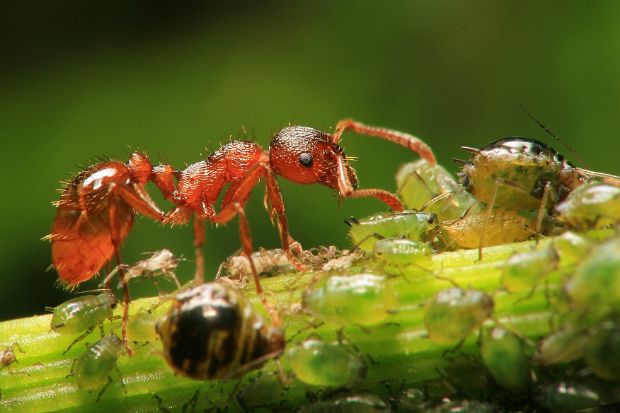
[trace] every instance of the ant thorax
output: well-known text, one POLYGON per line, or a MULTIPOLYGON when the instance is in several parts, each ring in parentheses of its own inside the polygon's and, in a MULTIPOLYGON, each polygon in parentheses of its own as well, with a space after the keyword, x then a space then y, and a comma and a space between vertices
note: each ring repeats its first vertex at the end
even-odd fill
POLYGON ((480 149, 462 148, 474 154, 463 166, 461 174, 463 186, 480 201, 498 207, 516 210, 531 210, 539 208, 545 190, 545 186, 549 185, 549 202, 552 206, 561 200, 578 184, 577 173, 569 162, 565 161, 563 156, 542 142, 522 137, 506 137, 493 142, 480 149))

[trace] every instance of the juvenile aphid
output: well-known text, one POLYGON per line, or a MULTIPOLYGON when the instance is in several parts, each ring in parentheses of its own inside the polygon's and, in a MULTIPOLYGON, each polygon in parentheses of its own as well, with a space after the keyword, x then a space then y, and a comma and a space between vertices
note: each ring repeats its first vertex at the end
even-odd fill
POLYGON ((375 395, 363 394, 348 395, 306 404, 303 408, 299 410, 299 413, 382 413, 386 413, 391 411, 388 405, 382 400, 375 395))
POLYGON ((553 246, 563 262, 572 262, 570 263, 581 261, 592 250, 594 243, 586 237, 571 231, 566 231, 561 235, 554 238, 552 242, 553 246))
POLYGON ((387 319, 392 312, 396 309, 398 301, 397 295, 382 276, 367 274, 360 274, 351 276, 332 276, 328 278, 319 285, 305 291, 302 297, 302 306, 305 311, 320 319, 343 325, 351 325, 372 326, 380 323, 387 319))
POLYGON ((325 342, 317 338, 310 338, 287 349, 287 358, 291 368, 299 380, 307 384, 321 386, 345 386, 363 378, 367 367, 360 357, 344 347, 342 344, 325 342))
POLYGON ((101 388, 96 401, 98 401, 103 393, 112 382, 110 374, 112 369, 116 369, 120 377, 116 363, 121 351, 123 345, 121 339, 113 333, 109 333, 87 349, 86 353, 74 360, 71 371, 70 376, 75 376, 77 385, 81 389, 90 391, 101 388))
POLYGON ((517 391, 525 389, 529 381, 529 361, 526 355, 523 341, 513 333, 501 327, 494 327, 483 332, 481 339, 481 346, 480 351, 483 362, 497 383, 508 390, 517 391))
POLYGON ((557 382, 547 383, 539 387, 537 393, 536 400, 544 407, 555 413, 559 413, 581 411, 590 411, 589 409, 597 407, 605 403, 605 396, 600 393, 600 389, 585 383, 570 381, 561 381, 557 382))
POLYGON ((103 290, 99 295, 86 295, 74 298, 61 304, 53 309, 53 313, 51 321, 51 329, 56 332, 62 334, 75 334, 84 333, 73 341, 63 353, 64 354, 76 343, 91 333, 97 326, 101 326, 103 322, 106 318, 111 319, 113 316, 113 311, 118 302, 116 296, 109 290, 103 290))
POLYGON ((513 254, 506 262, 502 271, 501 284, 508 292, 513 293, 531 291, 535 288, 540 281, 550 273, 556 270, 559 262, 559 257, 554 247, 550 245, 543 248, 539 248, 525 252, 513 254))
POLYGON ((397 271, 401 271, 409 265, 414 265, 424 268, 431 265, 432 249, 425 243, 408 239, 400 239, 390 238, 388 239, 378 240, 375 244, 373 250, 373 254, 384 267, 387 272, 397 271))
POLYGON ((578 187, 568 195, 564 201, 556 206, 555 211, 557 221, 579 230, 597 229, 611 226, 620 222, 620 184, 614 185, 598 181, 590 181, 578 187))
MULTIPOLYGON (((294 271, 295 267, 289 261, 287 253, 282 249, 268 249, 260 248, 259 251, 252 253, 252 262, 258 274, 262 276, 267 275, 271 276, 286 272, 294 271)), ((250 261, 245 255, 233 255, 229 257, 220 265, 216 279, 225 277, 237 280, 252 277, 252 269, 250 261)))
POLYGON ((578 307, 591 309, 605 306, 617 308, 620 301, 620 237, 616 237, 599 245, 581 262, 568 282, 565 289, 572 303, 578 307))
POLYGON ((152 313, 148 311, 142 311, 131 315, 127 325, 127 336, 128 340, 134 343, 150 343, 159 339, 155 330, 155 326, 158 318, 152 313))
POLYGON ((396 176, 398 193, 407 208, 413 210, 420 210, 430 213, 435 213, 441 221, 457 219, 462 216, 465 212, 476 204, 476 199, 464 189, 444 167, 438 164, 431 164, 423 158, 403 165, 399 170, 396 176))
POLYGON ((162 341, 164 358, 175 373, 198 380, 228 379, 242 376, 246 372, 259 368, 267 361, 277 357, 283 352, 285 343, 282 330, 265 322, 261 316, 254 312, 249 301, 239 292, 215 283, 207 283, 176 295, 169 313, 157 322, 156 331, 162 341))
POLYGON ((620 326, 614 322, 603 322, 589 338, 585 350, 585 359, 588 366, 596 375, 606 380, 616 380, 620 379, 620 353, 618 350, 620 347, 620 326))
POLYGON ((105 278, 104 285, 108 285, 112 278, 120 271, 122 274, 121 285, 127 284, 131 279, 138 278, 151 278, 156 283, 154 277, 160 275, 168 278, 175 282, 176 286, 180 289, 180 284, 174 272, 178 266, 179 260, 172 252, 166 249, 162 249, 153 253, 149 258, 136 262, 134 265, 120 264, 105 278))
POLYGON ((412 211, 402 211, 404 212, 389 214, 376 214, 360 220, 353 218, 344 221, 350 225, 349 236, 353 244, 365 251, 372 252, 374 245, 378 239, 387 238, 407 238, 413 240, 420 240, 425 241, 432 237, 432 230, 438 226, 437 215, 412 211))
POLYGON ((456 344, 463 340, 473 331, 482 325, 482 323, 492 315, 494 304, 492 297, 482 291, 469 289, 467 290, 455 287, 439 291, 425 306, 424 321, 430 340, 438 344, 447 345, 456 344))
POLYGON ((8 346, 0 346, 5 348, 0 351, 0 370, 18 361, 15 352, 15 348, 20 352, 24 352, 19 343, 15 342, 8 346))
POLYGON ((499 208, 495 208, 490 211, 486 210, 473 210, 457 220, 441 222, 441 232, 448 243, 454 243, 457 247, 470 249, 486 247, 527 240, 535 234, 535 221, 515 211, 499 208))
POLYGON ((589 338, 586 332, 571 325, 565 325, 563 328, 544 337, 539 340, 534 357, 537 362, 545 366, 571 362, 583 357, 586 345, 587 345, 589 338))

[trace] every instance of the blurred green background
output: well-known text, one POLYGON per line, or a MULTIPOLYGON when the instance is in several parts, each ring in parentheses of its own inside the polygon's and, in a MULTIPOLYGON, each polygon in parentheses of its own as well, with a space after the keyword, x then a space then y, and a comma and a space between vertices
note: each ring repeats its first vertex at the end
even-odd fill
MULTIPOLYGON (((467 1, 265 1, 261 2, 141 1, 111 0, 100 4, 80 1, 52 2, 23 1, 0 6, 0 133, 2 137, 2 253, 3 274, 0 289, 0 319, 36 314, 70 297, 55 286, 56 274, 44 271, 50 262, 50 244, 39 240, 49 232, 55 210, 49 203, 58 198, 58 181, 71 176, 96 156, 105 155, 125 161, 132 147, 146 150, 154 162, 167 161, 180 168, 201 158, 231 137, 249 137, 266 146, 276 130, 292 122, 329 130, 344 116, 409 132, 424 138, 435 150, 440 162, 455 170, 450 158, 464 156, 458 145, 480 146, 505 135, 523 135, 541 139, 570 155, 523 114, 516 104, 518 100, 574 148, 593 169, 619 174, 620 32, 620 2, 467 1)), ((334 193, 325 187, 304 187, 281 181, 292 234, 306 248, 322 244, 348 245, 344 217, 361 216, 384 209, 374 200, 344 200, 339 207, 334 193)), ((415 157, 405 149, 376 139, 348 134, 343 143, 347 154, 360 157, 356 165, 362 187, 394 188, 394 175, 399 165, 415 157)), ((140 218, 121 251, 126 263, 139 259, 142 252, 166 248, 193 259, 191 227, 171 229, 140 218)), ((236 221, 226 227, 207 229, 207 274, 213 274, 221 261, 240 247, 236 221)), ((278 247, 278 236, 262 207, 262 184, 249 202, 248 211, 255 246, 278 247)), ((190 260, 177 271, 182 280, 189 280, 194 270, 190 260)), ((94 288, 97 282, 85 284, 84 289, 94 288)), ((165 210, 171 206, 158 199, 165 210)))

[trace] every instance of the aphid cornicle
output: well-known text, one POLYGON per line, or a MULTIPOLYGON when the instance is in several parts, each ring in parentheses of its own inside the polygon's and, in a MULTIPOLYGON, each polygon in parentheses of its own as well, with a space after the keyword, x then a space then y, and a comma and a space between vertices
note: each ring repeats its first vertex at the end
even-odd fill
POLYGON ((112 318, 114 309, 118 302, 116 296, 109 290, 104 290, 99 295, 86 295, 74 298, 59 305, 52 309, 53 313, 51 321, 51 329, 56 332, 62 334, 83 334, 74 340, 65 351, 65 353, 76 343, 88 335, 107 318, 112 318))
POLYGON ((228 379, 238 377, 251 370, 258 368, 268 361, 280 355, 284 349, 284 337, 281 328, 266 323, 262 317, 254 312, 249 301, 239 292, 215 283, 206 283, 177 295, 168 314, 158 321, 155 329, 163 342, 163 354, 170 367, 178 374, 199 380, 228 379))
POLYGON ((112 381, 110 374, 113 369, 117 368, 116 363, 122 348, 122 341, 115 333, 109 333, 103 337, 89 348, 82 356, 74 360, 71 370, 70 376, 75 376, 78 387, 83 390, 91 391, 100 388, 102 388, 97 397, 97 402, 112 381))

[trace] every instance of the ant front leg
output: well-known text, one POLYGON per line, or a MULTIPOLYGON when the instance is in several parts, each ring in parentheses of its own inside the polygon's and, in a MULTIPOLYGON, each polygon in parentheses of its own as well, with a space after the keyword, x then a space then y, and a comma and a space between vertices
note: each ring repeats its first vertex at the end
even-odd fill
POLYGON ((377 137, 393 142, 416 152, 432 165, 436 164, 436 159, 434 154, 430 147, 420 139, 410 134, 385 128, 371 126, 349 119, 345 119, 338 122, 334 133, 332 136, 332 142, 337 144, 345 131, 350 130, 360 134, 377 137))
POLYGON ((210 218, 210 221, 217 224, 223 224, 229 222, 236 214, 239 218, 240 237, 244 253, 249 261, 256 288, 257 294, 260 298, 264 307, 270 315, 272 322, 275 326, 280 326, 281 323, 275 309, 268 303, 261 285, 260 280, 252 256, 253 247, 250 230, 245 211, 241 203, 237 202, 232 202, 222 208, 221 212, 210 218))
MULTIPOLYGON (((273 172, 268 166, 264 166, 268 197, 271 205, 270 216, 274 213, 277 215, 277 222, 281 238, 282 248, 285 252, 289 260, 295 267, 299 271, 305 271, 306 267, 293 256, 291 249, 291 238, 288 231, 288 225, 285 210, 285 208, 280 189, 273 172)), ((299 250, 302 250, 301 245, 299 245, 299 250)))

